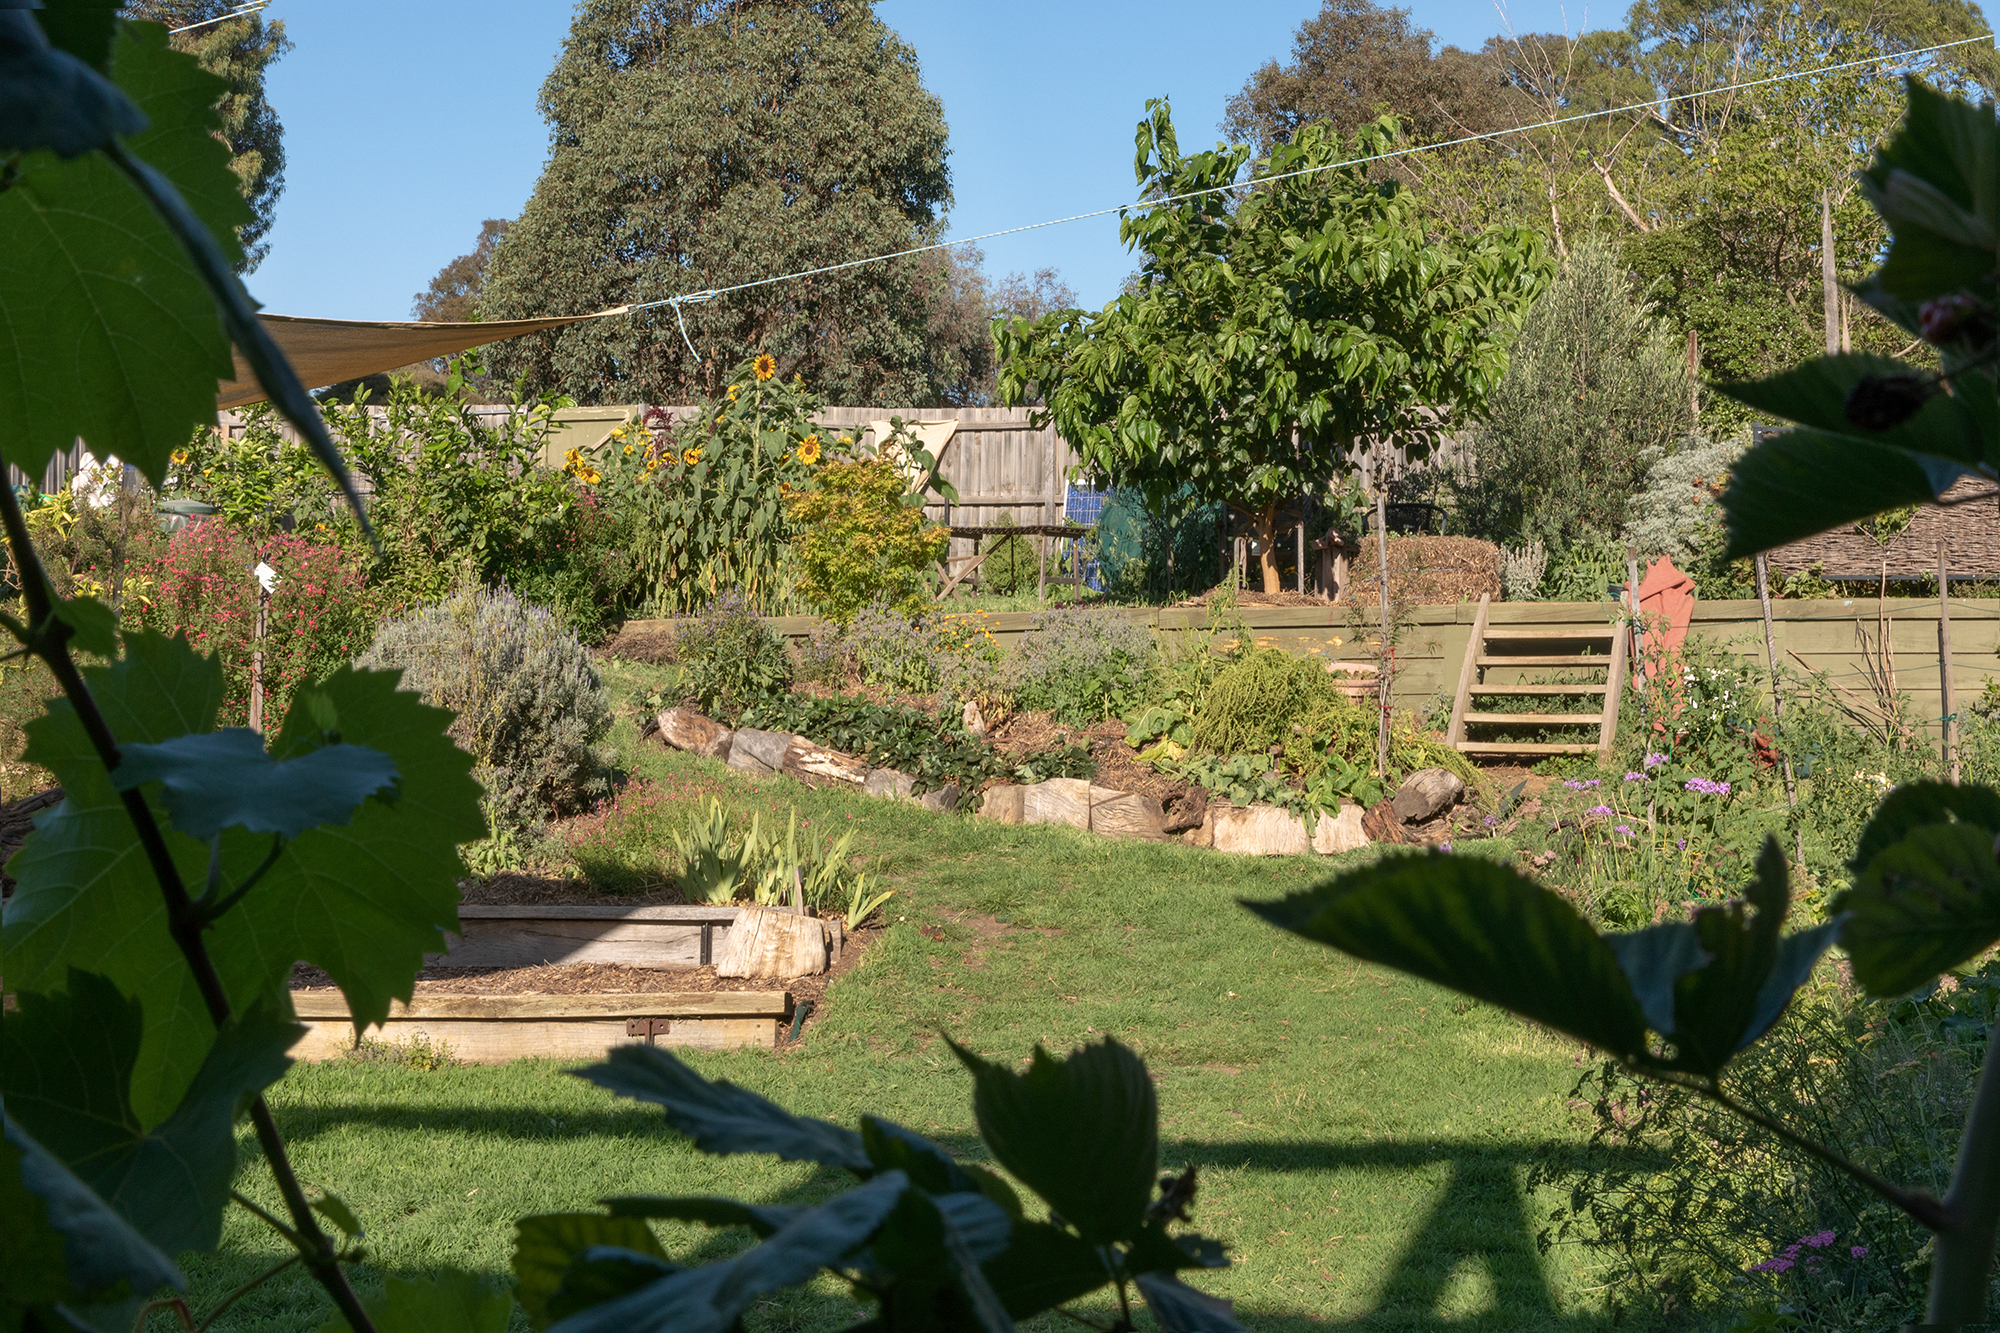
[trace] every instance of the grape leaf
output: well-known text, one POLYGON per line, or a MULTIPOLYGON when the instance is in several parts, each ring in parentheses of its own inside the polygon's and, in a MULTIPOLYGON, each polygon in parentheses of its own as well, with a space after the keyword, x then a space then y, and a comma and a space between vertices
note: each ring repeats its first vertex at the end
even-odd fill
MULTIPOLYGON (((286 846, 263 880, 204 936, 233 1008, 246 1010, 264 998, 287 1004, 289 969, 301 959, 332 973, 362 1026, 382 1021, 392 998, 408 999, 423 953, 443 948, 443 931, 456 928, 457 844, 485 835, 470 758, 444 734, 450 716, 395 688, 399 673, 341 670, 322 685, 297 692, 273 751, 292 756, 333 738, 386 753, 401 776, 397 801, 367 801, 346 826, 309 828, 286 846)), ((177 1105, 214 1033, 189 971, 167 931, 163 901, 118 796, 66 703, 28 724, 29 754, 63 780, 66 800, 43 820, 10 867, 19 885, 0 918, 0 968, 21 991, 59 990, 71 964, 105 974, 144 1004, 146 1025, 131 1096, 142 1119, 156 1121, 177 1105)), ((129 633, 122 660, 84 673, 116 738, 153 745, 211 728, 222 689, 220 667, 176 639, 129 633)), ((269 854, 269 837, 231 828, 222 835, 224 885, 238 882, 269 854)), ((207 845, 168 826, 162 833, 185 882, 198 886, 207 872, 207 845)))
POLYGON ((111 81, 76 54, 50 42, 44 28, 26 8, 0 9, 0 150, 21 151, 46 150, 67 159, 91 151, 117 134, 132 134, 145 127, 146 117, 111 81))
POLYGON ((187 1283, 170 1260, 136 1231, 6 1111, 0 1115, 0 1218, 6 1219, 6 1245, 0 1245, 0 1291, 5 1293, 0 1313, 11 1321, 17 1317, 15 1307, 64 1302, 95 1304, 148 1295, 164 1285, 183 1290, 187 1283))
MULTIPOLYGON (((215 382, 234 375, 230 345, 213 298, 167 225, 111 162, 95 152, 64 162, 51 153, 30 153, 18 160, 18 177, 0 195, 0 253, 8 257, 8 281, 0 286, 0 430, 9 462, 38 477, 49 459, 81 437, 100 453, 114 452, 160 483, 172 451, 184 446, 195 427, 214 422, 215 382)), ((232 262, 240 257, 235 228, 250 221, 213 108, 228 83, 203 71, 194 57, 170 51, 161 25, 124 22, 113 45, 112 72, 118 84, 152 123, 126 141, 131 152, 167 176, 220 241, 232 262)))
POLYGON ((23 994, 0 1028, 0 1069, 10 1114, 154 1245, 168 1253, 214 1249, 237 1163, 233 1121, 243 1099, 280 1078, 290 1062, 285 1053, 302 1029, 261 1009, 228 1025, 210 1050, 181 1105, 164 1122, 149 1128, 135 1115, 127 1093, 141 1038, 141 1008, 100 976, 72 970, 67 992, 56 995, 23 994))
POLYGON ((219 732, 184 736, 156 745, 128 744, 121 747, 122 761, 112 778, 121 792, 157 779, 163 786, 163 803, 176 829, 203 840, 226 827, 241 827, 253 832, 277 832, 291 839, 315 825, 345 825, 363 800, 396 782, 396 766, 386 755, 366 747, 343 743, 321 746, 293 759, 275 760, 265 749, 261 735, 246 728, 227 728, 219 732))
MULTIPOLYGON (((646 1222, 637 1217, 584 1213, 560 1213, 523 1217, 516 1220, 516 1239, 512 1263, 518 1299, 531 1324, 539 1329, 552 1321, 549 1305, 563 1285, 566 1272, 589 1248, 610 1247, 641 1253, 664 1262, 665 1255, 646 1222)), ((648 1281, 667 1274, 655 1273, 648 1281)))

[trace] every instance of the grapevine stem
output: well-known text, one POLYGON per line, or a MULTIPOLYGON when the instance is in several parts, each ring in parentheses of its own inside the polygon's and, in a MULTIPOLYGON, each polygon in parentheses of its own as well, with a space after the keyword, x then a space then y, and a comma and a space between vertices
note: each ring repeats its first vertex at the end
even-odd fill
MULTIPOLYGON (((28 628, 28 647, 47 663, 69 701, 107 773, 115 770, 123 760, 110 728, 70 654, 68 644, 74 628, 54 616, 53 588, 36 552, 13 488, 0 482, 0 517, 19 575, 28 628)), ((166 902, 169 933, 185 957, 216 1029, 221 1030, 232 1018, 230 1003, 202 938, 207 921, 191 899, 153 812, 136 787, 119 793, 166 902)), ((338 1261, 332 1241, 320 1228, 293 1170, 262 1094, 252 1101, 251 1114, 260 1142, 303 1244, 300 1256, 356 1333, 376 1333, 338 1261)))

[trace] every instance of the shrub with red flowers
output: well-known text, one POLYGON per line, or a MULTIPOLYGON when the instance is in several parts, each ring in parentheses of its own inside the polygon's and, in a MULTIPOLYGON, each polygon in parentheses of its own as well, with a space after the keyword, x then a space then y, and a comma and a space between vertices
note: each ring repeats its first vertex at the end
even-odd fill
POLYGON ((358 556, 334 544, 282 532, 260 537, 217 518, 176 532, 162 555, 135 568, 134 575, 151 583, 148 605, 127 605, 126 621, 170 634, 183 633, 195 648, 220 655, 227 689, 220 716, 222 725, 242 725, 247 721, 251 666, 257 616, 258 584, 252 571, 262 561, 279 573, 269 609, 264 647, 265 716, 281 719, 296 687, 317 680, 368 647, 375 619, 358 556))

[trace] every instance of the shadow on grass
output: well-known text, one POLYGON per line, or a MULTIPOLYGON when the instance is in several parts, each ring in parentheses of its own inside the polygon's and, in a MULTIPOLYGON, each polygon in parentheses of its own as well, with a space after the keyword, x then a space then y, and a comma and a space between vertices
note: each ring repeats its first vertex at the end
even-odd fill
MULTIPOLYGON (((1581 1332, 1613 1327, 1613 1315, 1568 1313, 1550 1287, 1520 1178, 1535 1163, 1576 1167, 1605 1162, 1610 1150, 1554 1141, 1513 1144, 1457 1140, 1352 1142, 1248 1139, 1216 1142, 1170 1138, 1161 1147, 1162 1169, 1239 1170, 1268 1173, 1355 1172, 1387 1178, 1412 1171, 1444 1169, 1444 1183, 1375 1285, 1370 1311, 1352 1320, 1332 1321, 1253 1296, 1239 1301, 1240 1314, 1258 1330, 1340 1327, 1470 1329, 1530 1327, 1581 1332), (1437 1313, 1466 1268, 1484 1271, 1492 1290, 1492 1309, 1460 1317, 1437 1313)), ((528 1112, 455 1107, 450 1117, 454 1130, 509 1139, 606 1136, 629 1140, 678 1140, 655 1109, 637 1107, 578 1113, 572 1108, 557 1121, 528 1112)), ((310 1124, 289 1132, 307 1139, 339 1122, 382 1129, 417 1129, 428 1118, 423 1111, 389 1104, 317 1109, 310 1124)), ((783 1302, 782 1328, 835 1329, 845 1322, 843 1302, 800 1291, 783 1302)), ((818 1203, 852 1183, 844 1172, 823 1168, 762 1202, 818 1203)), ((726 1231, 709 1234, 685 1259, 700 1264, 729 1256, 748 1244, 747 1232, 726 1231)), ((963 1134, 936 1136, 941 1145, 963 1160, 987 1160, 984 1145, 963 1134)))

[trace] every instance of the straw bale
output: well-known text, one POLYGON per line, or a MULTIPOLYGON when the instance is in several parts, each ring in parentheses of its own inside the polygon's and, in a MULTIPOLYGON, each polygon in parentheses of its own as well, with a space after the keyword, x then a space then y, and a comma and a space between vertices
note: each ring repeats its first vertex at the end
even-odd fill
MULTIPOLYGON (((1387 541, 1391 597, 1417 605, 1449 605, 1476 601, 1483 592, 1498 600, 1501 593, 1501 550, 1496 544, 1468 537, 1420 535, 1391 535, 1387 541)), ((1364 540, 1362 553, 1351 561, 1353 584, 1342 600, 1373 605, 1379 597, 1378 559, 1373 538, 1364 540)))

